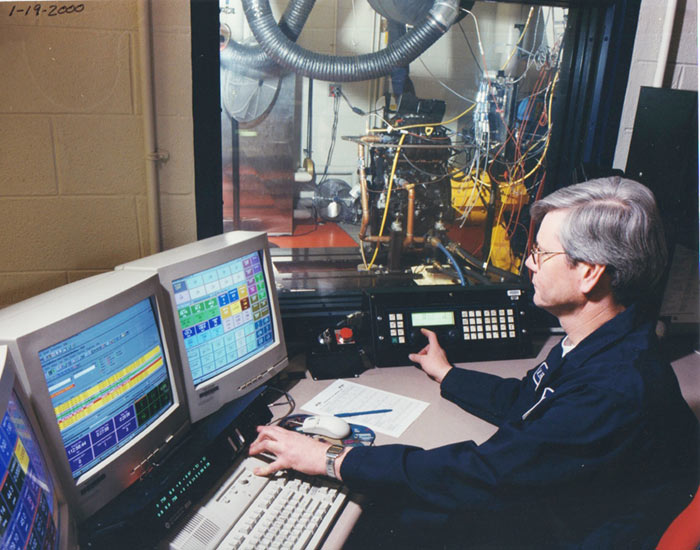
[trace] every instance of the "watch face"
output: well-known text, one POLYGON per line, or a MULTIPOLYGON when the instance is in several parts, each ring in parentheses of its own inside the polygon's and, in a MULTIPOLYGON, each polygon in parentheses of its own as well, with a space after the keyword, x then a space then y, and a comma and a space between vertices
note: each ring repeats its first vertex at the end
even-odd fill
POLYGON ((344 449, 344 447, 339 445, 332 445, 327 449, 326 453, 327 455, 335 457, 339 455, 344 449))
POLYGON ((329 447, 326 452, 326 475, 334 479, 338 479, 335 473, 335 461, 338 456, 343 452, 344 448, 343 446, 333 444, 329 447))

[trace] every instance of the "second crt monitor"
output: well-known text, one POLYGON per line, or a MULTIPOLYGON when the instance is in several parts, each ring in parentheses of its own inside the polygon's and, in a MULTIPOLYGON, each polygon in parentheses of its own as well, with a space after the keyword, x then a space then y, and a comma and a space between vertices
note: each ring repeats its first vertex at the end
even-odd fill
POLYGON ((0 342, 7 345, 40 423, 58 479, 72 512, 79 522, 89 517, 134 484, 179 443, 190 428, 179 373, 171 359, 171 328, 163 322, 165 303, 157 277, 147 273, 121 271, 101 274, 71 283, 0 310, 0 342))
POLYGON ((170 298, 171 311, 183 373, 191 421, 195 422, 214 412, 227 403, 243 395, 281 371, 288 363, 266 234, 260 232, 234 231, 192 243, 122 265, 116 269, 149 271, 158 274, 161 285, 170 298))

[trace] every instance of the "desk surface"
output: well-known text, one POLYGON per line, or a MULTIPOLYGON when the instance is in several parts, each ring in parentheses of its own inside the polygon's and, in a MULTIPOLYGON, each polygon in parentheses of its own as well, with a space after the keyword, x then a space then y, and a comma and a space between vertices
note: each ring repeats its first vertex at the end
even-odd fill
MULTIPOLYGON (((469 439, 482 444, 497 430, 493 425, 468 413, 440 396, 440 386, 418 368, 412 366, 369 369, 352 380, 363 385, 428 402, 429 406, 408 428, 399 439, 380 433, 376 434, 376 444, 401 443, 431 448, 469 439)), ((539 361, 543 360, 551 348, 560 338, 554 337, 547 340, 535 358, 502 361, 480 362, 457 365, 502 376, 520 378, 539 361)), ((322 547, 329 550, 341 548, 349 533, 362 511, 356 500, 350 500, 322 547)), ((307 377, 299 381, 290 391, 297 404, 297 412, 305 412, 300 407, 331 384, 333 380, 313 380, 307 372, 307 377)))
MULTIPOLYGON (((430 379, 418 368, 412 366, 369 369, 353 380, 357 383, 428 402, 429 406, 399 439, 377 433, 376 444, 401 443, 431 448, 459 441, 472 440, 479 444, 487 440, 496 430, 494 426, 468 413, 440 396, 439 385, 430 379)), ((552 336, 545 341, 535 358, 502 361, 478 362, 456 365, 474 370, 496 374, 503 377, 521 378, 530 369, 545 358, 551 348, 560 340, 562 336, 552 336)), ((673 362, 684 396, 700 419, 700 356, 695 351, 673 362)), ((361 512, 359 504, 351 499, 342 513, 324 545, 324 550, 341 548, 361 512)), ((333 380, 314 381, 307 373, 307 377, 294 385, 290 392, 299 407, 331 384, 333 380)), ((299 408, 294 412, 305 412, 299 408)))

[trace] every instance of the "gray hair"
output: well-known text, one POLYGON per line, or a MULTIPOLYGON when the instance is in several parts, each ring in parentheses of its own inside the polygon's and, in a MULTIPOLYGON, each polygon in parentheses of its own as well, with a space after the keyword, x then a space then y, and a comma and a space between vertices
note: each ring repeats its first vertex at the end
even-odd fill
POLYGON ((562 188, 533 204, 530 209, 531 218, 538 224, 548 212, 565 209, 569 211, 561 227, 558 237, 569 260, 574 263, 578 261, 603 265, 610 276, 613 295, 618 303, 627 305, 645 296, 662 278, 667 263, 667 250, 661 221, 654 197, 649 189, 637 182, 617 176, 592 180, 562 188))

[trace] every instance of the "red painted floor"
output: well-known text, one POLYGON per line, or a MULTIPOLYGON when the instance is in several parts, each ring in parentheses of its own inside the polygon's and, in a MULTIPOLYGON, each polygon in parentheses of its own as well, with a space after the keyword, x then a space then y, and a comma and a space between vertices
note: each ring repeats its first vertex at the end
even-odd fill
POLYGON ((325 222, 315 226, 311 223, 307 224, 296 223, 294 229, 292 236, 268 236, 269 241, 281 248, 312 248, 335 247, 357 247, 356 243, 350 235, 334 223, 330 222, 325 222))

